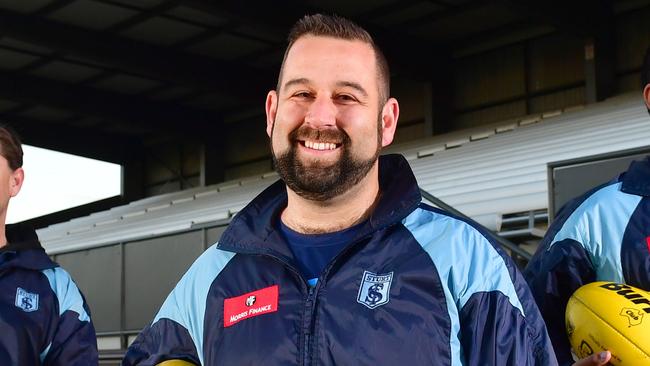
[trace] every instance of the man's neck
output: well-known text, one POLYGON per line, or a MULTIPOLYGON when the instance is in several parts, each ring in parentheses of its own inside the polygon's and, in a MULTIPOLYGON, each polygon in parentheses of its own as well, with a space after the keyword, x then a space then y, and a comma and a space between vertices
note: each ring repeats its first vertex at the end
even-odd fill
POLYGON ((373 210, 379 194, 378 165, 376 164, 359 183, 344 193, 327 201, 313 201, 304 198, 287 188, 288 202, 286 209, 282 213, 281 218, 284 224, 295 231, 307 234, 312 234, 334 232, 348 228, 363 221, 368 218, 373 210))

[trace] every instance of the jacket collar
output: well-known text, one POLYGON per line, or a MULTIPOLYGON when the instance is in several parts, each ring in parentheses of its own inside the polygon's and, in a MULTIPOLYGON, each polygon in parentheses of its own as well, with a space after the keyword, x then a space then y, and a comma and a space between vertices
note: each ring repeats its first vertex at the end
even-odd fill
POLYGON ((41 245, 34 229, 23 224, 7 225, 5 230, 8 244, 0 250, 0 269, 11 267, 15 267, 33 270, 43 270, 59 266, 51 260, 47 255, 41 245))
MULTIPOLYGON (((266 189, 234 217, 227 229, 223 234, 219 243, 219 249, 241 252, 267 253, 283 258, 292 258, 292 255, 282 236, 277 230, 281 213, 287 204, 287 198, 286 187, 283 181, 279 180, 266 189)), ((387 155, 379 157, 379 176, 380 196, 376 207, 369 219, 359 230, 359 238, 400 221, 409 214, 419 205, 421 198, 416 180, 406 160, 400 155, 387 155)))
POLYGON ((632 162, 629 168, 622 178, 622 183, 621 192, 644 196, 650 196, 650 155, 643 160, 632 162))

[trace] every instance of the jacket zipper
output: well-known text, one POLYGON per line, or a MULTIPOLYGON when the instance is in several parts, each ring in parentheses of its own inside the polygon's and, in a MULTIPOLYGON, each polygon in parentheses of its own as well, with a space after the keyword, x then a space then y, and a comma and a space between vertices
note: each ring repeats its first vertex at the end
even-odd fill
POLYGON ((314 301, 314 294, 315 292, 313 287, 309 286, 308 296, 305 302, 303 329, 304 339, 303 362, 303 366, 309 366, 311 357, 311 337, 313 325, 314 301))
MULTIPOLYGON (((288 262, 281 258, 273 254, 267 252, 265 253, 249 250, 243 250, 240 248, 235 249, 226 247, 220 249, 242 254, 267 256, 275 260, 288 269, 299 279, 303 286, 303 291, 306 289, 307 296, 305 301, 304 308, 303 321, 301 335, 304 340, 301 353, 302 363, 303 366, 308 366, 310 358, 310 346, 313 323, 312 322, 314 307, 315 288, 310 286, 297 269, 288 262)), ((319 287, 319 283, 317 283, 316 287, 319 287)))
MULTIPOLYGON (((371 235, 363 235, 355 240, 335 256, 319 277, 315 287, 311 287, 303 277, 301 273, 288 262, 281 258, 268 252, 264 253, 248 250, 241 250, 239 247, 237 250, 229 250, 234 252, 244 254, 261 255, 270 257, 277 261, 290 270, 303 284, 303 289, 307 288, 307 297, 305 301, 302 329, 302 335, 304 342, 302 353, 302 366, 311 366, 311 352, 314 326, 315 298, 322 281, 329 273, 334 264, 342 257, 354 247, 371 235)), ((228 251, 228 248, 221 248, 228 251)))

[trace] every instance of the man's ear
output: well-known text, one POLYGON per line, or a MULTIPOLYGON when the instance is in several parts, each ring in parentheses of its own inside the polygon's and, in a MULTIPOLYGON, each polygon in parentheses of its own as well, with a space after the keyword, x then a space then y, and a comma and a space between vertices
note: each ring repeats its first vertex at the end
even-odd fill
POLYGON ((9 184, 10 184, 9 191, 11 197, 15 197, 20 191, 23 183, 24 181, 24 171, 22 167, 15 170, 11 173, 10 181, 9 184))
POLYGON ((266 100, 265 107, 267 122, 267 126, 266 131, 268 136, 271 137, 273 128, 273 125, 275 121, 277 111, 278 101, 277 92, 274 90, 268 92, 266 100))
POLYGON ((650 109, 650 83, 648 84, 646 84, 645 89, 644 87, 643 94, 644 100, 648 109, 650 109))
POLYGON ((381 132, 382 134, 382 147, 388 146, 393 140, 397 125, 399 114, 399 106, 398 101, 394 98, 389 98, 387 102, 383 106, 381 118, 382 128, 381 132))

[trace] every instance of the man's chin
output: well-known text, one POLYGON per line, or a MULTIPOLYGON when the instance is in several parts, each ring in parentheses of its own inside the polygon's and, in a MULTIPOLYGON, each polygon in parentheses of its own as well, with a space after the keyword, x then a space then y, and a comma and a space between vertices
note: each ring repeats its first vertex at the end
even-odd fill
POLYGON ((334 159, 324 159, 302 158, 298 158, 298 164, 303 170, 308 171, 330 170, 339 165, 340 165, 340 158, 334 159))

